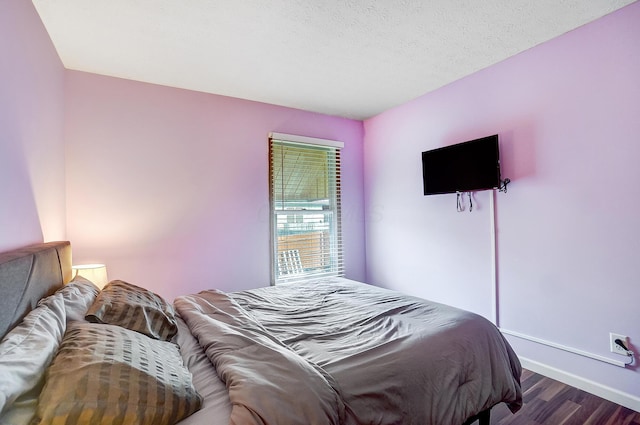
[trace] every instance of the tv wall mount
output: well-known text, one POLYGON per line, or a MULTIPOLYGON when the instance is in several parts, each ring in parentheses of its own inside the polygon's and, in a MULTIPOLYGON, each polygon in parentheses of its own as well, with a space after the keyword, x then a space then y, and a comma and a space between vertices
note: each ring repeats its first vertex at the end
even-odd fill
MULTIPOLYGON (((472 191, 467 192, 457 192, 456 193, 457 211, 462 212, 465 210, 463 194, 467 193, 468 198, 469 202, 469 212, 472 212, 473 208, 473 204, 472 191)), ((509 178, 505 178, 504 180, 500 180, 500 184, 498 188, 499 192, 507 193, 507 185, 511 182, 509 178)))

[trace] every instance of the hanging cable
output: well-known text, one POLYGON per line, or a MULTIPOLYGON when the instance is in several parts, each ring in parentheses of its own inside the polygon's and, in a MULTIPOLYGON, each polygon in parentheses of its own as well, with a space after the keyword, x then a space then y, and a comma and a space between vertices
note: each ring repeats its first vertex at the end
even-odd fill
POLYGON ((507 193, 507 186, 510 182, 510 178, 506 178, 499 183, 501 183, 498 189, 501 192, 507 193))
POLYGON ((467 192, 469 200, 469 212, 471 212, 473 208, 472 196, 472 192, 467 192))
POLYGON ((629 362, 624 364, 627 366, 633 364, 635 360, 634 354, 636 354, 632 351, 630 349, 627 353, 627 355, 629 358, 629 362))
POLYGON ((635 353, 628 348, 621 339, 617 339, 613 342, 626 351, 626 354, 629 358, 629 362, 624 364, 626 365, 630 365, 634 362, 635 358, 634 357, 635 353))
POLYGON ((457 200, 457 211, 460 212, 464 211, 464 207, 462 201, 462 197, 461 199, 462 193, 460 192, 456 192, 457 200))

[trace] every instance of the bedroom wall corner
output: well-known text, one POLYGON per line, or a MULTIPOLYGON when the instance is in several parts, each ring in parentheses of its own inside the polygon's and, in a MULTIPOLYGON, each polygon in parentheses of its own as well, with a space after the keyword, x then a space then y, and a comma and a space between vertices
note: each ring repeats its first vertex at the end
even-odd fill
POLYGON ((51 240, 63 240, 66 236, 65 197, 65 174, 63 128, 64 118, 64 68, 46 31, 32 3, 24 0, 3 0, 0 4, 0 151, 0 196, 3 200, 0 206, 0 251, 33 243, 51 240))

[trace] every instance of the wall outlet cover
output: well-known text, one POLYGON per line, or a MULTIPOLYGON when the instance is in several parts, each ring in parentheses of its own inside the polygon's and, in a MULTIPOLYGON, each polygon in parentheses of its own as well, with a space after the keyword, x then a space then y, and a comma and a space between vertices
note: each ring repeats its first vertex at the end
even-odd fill
POLYGON ((624 344, 627 348, 628 346, 628 337, 620 334, 610 333, 610 351, 617 354, 624 355, 628 355, 627 350, 624 349, 617 344, 615 342, 616 339, 620 339, 624 344))

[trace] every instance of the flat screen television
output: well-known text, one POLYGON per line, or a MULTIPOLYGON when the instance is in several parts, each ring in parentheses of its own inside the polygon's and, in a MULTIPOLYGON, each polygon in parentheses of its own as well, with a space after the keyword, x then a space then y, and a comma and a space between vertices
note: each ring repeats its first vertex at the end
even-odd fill
POLYGON ((498 135, 490 136, 427 151, 422 152, 423 180, 424 195, 475 191, 499 188, 501 183, 499 154, 498 135))

